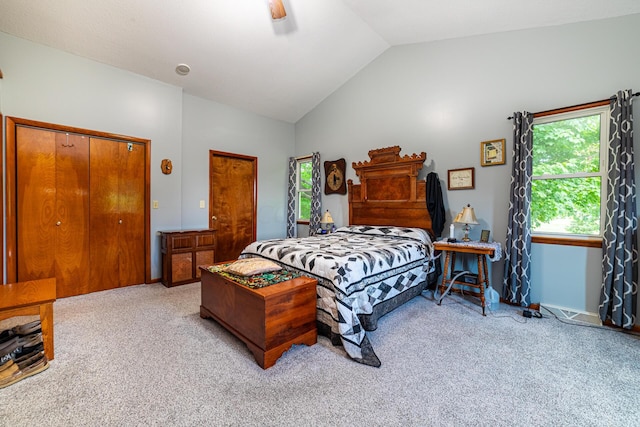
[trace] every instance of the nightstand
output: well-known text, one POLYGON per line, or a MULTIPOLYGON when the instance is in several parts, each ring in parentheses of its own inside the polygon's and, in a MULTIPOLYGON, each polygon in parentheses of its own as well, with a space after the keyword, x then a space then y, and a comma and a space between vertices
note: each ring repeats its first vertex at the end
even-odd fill
POLYGON ((434 249, 445 253, 445 257, 442 281, 440 287, 441 294, 443 294, 449 282, 455 277, 454 271, 457 254, 468 254, 476 256, 477 264, 477 279, 474 284, 463 280, 455 280, 453 285, 466 286, 477 290, 476 294, 480 299, 482 306, 482 313, 485 317, 485 286, 489 288, 489 283, 487 263, 487 256, 492 257, 496 256, 496 251, 500 252, 500 244, 496 242, 491 243, 487 243, 476 241, 450 243, 446 241, 436 241, 434 244, 434 249))
POLYGON ((212 265, 215 260, 215 251, 216 229, 204 229, 202 230, 190 230, 160 231, 161 240, 162 274, 161 282, 168 287, 200 281, 200 265, 212 265))

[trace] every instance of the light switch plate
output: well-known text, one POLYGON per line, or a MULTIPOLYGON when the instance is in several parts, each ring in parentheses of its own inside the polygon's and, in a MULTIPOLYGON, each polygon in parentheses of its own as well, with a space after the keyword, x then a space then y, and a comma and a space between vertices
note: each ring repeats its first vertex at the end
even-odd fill
POLYGON ((158 200, 153 200, 153 209, 158 209, 159 205, 159 204, 158 200))
POLYGON ((200 208, 203 209, 205 208, 205 200, 200 200, 199 205, 200 208))

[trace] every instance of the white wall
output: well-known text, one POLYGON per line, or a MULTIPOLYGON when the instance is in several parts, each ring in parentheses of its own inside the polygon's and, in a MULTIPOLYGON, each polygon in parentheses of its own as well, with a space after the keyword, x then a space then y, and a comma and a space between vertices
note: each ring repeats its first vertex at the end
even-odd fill
MULTIPOLYGON (((480 223, 471 230, 471 238, 478 239, 482 229, 491 229, 492 239, 505 243, 512 146, 512 124, 506 118, 516 111, 540 111, 608 98, 620 89, 640 89, 640 14, 616 19, 395 47, 388 50, 325 100, 296 124, 296 156, 320 149, 323 161, 345 157, 349 163, 368 159, 367 150, 396 145, 402 146, 402 154, 426 151, 428 157, 421 175, 434 171, 439 174, 448 211, 448 220, 468 202, 473 206, 480 223), (507 165, 480 167, 480 141, 507 139, 507 165), (474 190, 447 191, 447 169, 475 167, 476 179, 474 190)), ((593 270, 593 260, 600 258, 599 249, 571 248, 534 244, 532 281, 534 301, 560 305, 582 311, 596 312, 602 272, 593 270)), ((348 223, 347 197, 332 195, 323 197, 323 209, 330 209, 337 226, 348 223)), ((503 262, 492 264, 491 280, 496 288, 501 289, 503 262)), ((348 168, 348 177, 358 182, 352 168, 348 168)), ((640 139, 636 138, 636 151, 640 145, 640 139)))
POLYGON ((158 201, 159 208, 151 211, 151 246, 152 278, 159 278, 161 274, 159 239, 156 231, 207 226, 205 210, 197 208, 200 199, 208 200, 208 149, 217 149, 258 156, 259 179, 258 212, 258 234, 261 238, 285 236, 286 182, 287 157, 293 155, 294 137, 293 125, 247 113, 210 101, 184 96, 180 88, 11 36, 0 32, 0 63, 4 76, 1 87, 0 108, 4 115, 87 129, 151 139, 151 199, 158 201), (159 165, 164 158, 171 159, 174 169, 171 175, 163 175, 159 165), (183 127, 183 110, 186 123, 183 127))
POLYGON ((182 215, 184 228, 208 228, 209 196, 209 150, 214 150, 258 157, 258 208, 257 239, 282 237, 286 235, 287 178, 288 158, 294 152, 294 125, 260 116, 196 97, 185 95, 183 107, 183 162, 182 197, 182 215), (205 200, 205 209, 199 209, 199 200, 205 200))
POLYGON ((160 208, 151 212, 152 247, 151 251, 152 277, 160 277, 160 252, 155 232, 162 229, 180 227, 180 203, 174 203, 180 200, 180 163, 182 92, 179 88, 11 36, 0 32, 0 46, 2 70, 4 75, 2 90, 2 110, 4 115, 93 130, 151 139, 151 199, 159 201, 160 208), (161 173, 159 166, 162 158, 173 158, 176 169, 173 175, 166 176, 161 173))

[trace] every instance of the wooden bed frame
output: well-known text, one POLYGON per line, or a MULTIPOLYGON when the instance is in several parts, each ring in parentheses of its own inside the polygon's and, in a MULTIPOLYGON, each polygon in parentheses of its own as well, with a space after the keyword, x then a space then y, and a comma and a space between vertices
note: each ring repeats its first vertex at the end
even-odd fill
MULTIPOLYGON (((425 229, 434 240, 432 223, 426 202, 426 181, 416 179, 427 157, 425 152, 400 157, 401 148, 397 146, 371 150, 367 153, 371 161, 353 162, 352 166, 360 180, 360 184, 354 184, 352 180, 348 180, 349 225, 388 225, 419 228, 425 229)), ((425 288, 436 286, 437 275, 433 272, 428 275, 424 285, 414 287, 391 299, 375 305, 371 314, 358 316, 365 330, 370 331, 376 329, 378 319, 421 293, 425 288)), ((338 343, 332 338, 334 344, 338 343)), ((325 335, 329 331, 323 331, 325 335)))
POLYGON ((398 145, 369 151, 370 161, 351 163, 360 180, 360 184, 354 184, 352 180, 348 180, 349 224, 356 225, 390 225, 421 228, 427 230, 433 236, 431 217, 427 209, 426 198, 426 181, 417 179, 418 174, 427 156, 425 152, 402 157, 398 154, 402 151, 398 145))

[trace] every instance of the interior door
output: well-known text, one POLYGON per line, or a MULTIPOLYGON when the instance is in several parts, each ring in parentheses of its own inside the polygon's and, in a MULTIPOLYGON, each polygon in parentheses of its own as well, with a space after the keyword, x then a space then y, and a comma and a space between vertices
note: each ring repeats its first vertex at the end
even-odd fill
POLYGON ((246 246, 256 240, 257 173, 257 158, 253 157, 216 151, 210 151, 210 201, 209 205, 210 227, 217 230, 215 257, 216 262, 235 260, 246 246))
POLYGON ((150 255, 150 140, 35 121, 13 117, 6 117, 6 207, 5 211, 6 227, 6 277, 8 282, 51 277, 57 277, 59 297, 67 296, 131 284, 139 284, 152 281, 150 255), (123 215, 115 218, 120 228, 112 227, 115 211, 123 215), (104 144, 94 142, 92 159, 90 139, 103 140, 104 144), (106 263, 106 270, 94 270, 106 263), (127 237, 115 239, 121 232, 127 237), (116 255, 118 261, 109 262, 116 255))
POLYGON ((100 291, 119 287, 119 278, 118 259, 119 247, 118 206, 118 166, 119 144, 115 141, 97 138, 90 138, 90 189, 91 193, 90 206, 90 262, 91 266, 90 279, 90 292, 100 291))
POLYGON ((57 201, 56 206, 57 220, 56 261, 57 295, 61 297, 84 294, 88 292, 89 278, 89 236, 88 232, 89 210, 89 142, 87 136, 56 132, 56 187, 57 201), (62 279, 62 283, 57 282, 62 279))
POLYGON ((98 138, 91 138, 90 151, 91 190, 90 212, 91 224, 90 230, 91 246, 91 292, 135 284, 145 283, 144 249, 145 245, 144 236, 144 150, 142 145, 98 138))
POLYGON ((126 286, 136 284, 141 284, 145 282, 145 215, 145 148, 143 144, 119 142, 119 149, 118 209, 119 213, 118 225, 119 229, 119 286, 126 286))
POLYGON ((88 139, 80 135, 21 126, 16 128, 16 193, 17 281, 56 277, 57 297, 63 297, 85 293, 89 276, 88 235, 87 231, 88 217, 88 148, 88 139))

